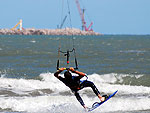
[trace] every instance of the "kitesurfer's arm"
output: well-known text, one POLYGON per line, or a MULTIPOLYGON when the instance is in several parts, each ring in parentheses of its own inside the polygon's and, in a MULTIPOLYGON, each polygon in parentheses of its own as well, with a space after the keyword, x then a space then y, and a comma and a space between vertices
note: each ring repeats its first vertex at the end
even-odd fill
POLYGON ((58 78, 60 73, 66 69, 64 68, 60 68, 59 70, 54 73, 54 76, 58 78))
POLYGON ((77 71, 72 67, 70 67, 69 70, 74 73, 78 74, 80 79, 85 76, 86 76, 86 74, 82 72, 77 71))

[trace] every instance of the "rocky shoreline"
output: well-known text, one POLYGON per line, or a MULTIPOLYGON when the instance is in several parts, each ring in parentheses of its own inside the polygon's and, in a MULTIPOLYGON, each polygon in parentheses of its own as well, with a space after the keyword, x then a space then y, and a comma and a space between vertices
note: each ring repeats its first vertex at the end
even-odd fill
POLYGON ((27 28, 29 29, 24 29, 20 31, 20 30, 3 29, 0 29, 0 35, 73 35, 71 34, 76 35, 102 35, 99 33, 97 33, 93 31, 81 31, 80 29, 72 28, 74 29, 69 28, 59 29, 41 29, 27 28))

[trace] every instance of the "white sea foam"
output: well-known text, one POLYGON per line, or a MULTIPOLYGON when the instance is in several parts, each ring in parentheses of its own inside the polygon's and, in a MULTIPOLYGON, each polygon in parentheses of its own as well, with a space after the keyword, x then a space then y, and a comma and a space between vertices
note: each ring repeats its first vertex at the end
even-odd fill
MULTIPOLYGON (((60 113, 65 112, 69 113, 70 112, 74 113, 79 112, 84 113, 84 110, 74 96, 40 96, 36 97, 23 97, 15 98, 17 97, 9 98, 0 98, 0 107, 3 109, 10 109, 14 111, 18 111, 35 112, 47 112, 54 113, 58 112, 60 113)), ((148 110, 150 107, 150 98, 139 98, 131 97, 121 98, 117 96, 115 97, 114 97, 106 103, 101 106, 101 107, 96 109, 94 112, 94 113, 103 112, 107 112, 124 111, 143 110, 148 110)), ((93 102, 98 101, 98 98, 87 98, 86 96, 82 96, 86 104, 86 105, 91 106, 92 103, 93 105, 93 102)))
POLYGON ((36 41, 34 40, 29 41, 32 43, 36 43, 36 41))
MULTIPOLYGON (((22 93, 29 91, 31 91, 37 89, 51 89, 54 93, 61 92, 68 90, 70 89, 67 87, 61 82, 56 78, 53 75, 53 73, 44 73, 39 76, 43 79, 41 81, 39 80, 34 80, 18 79, 4 78, 0 78, 0 88, 7 88, 12 90, 15 91, 22 93)), ((89 80, 95 83, 95 84, 100 90, 100 91, 104 92, 108 92, 112 93, 115 90, 119 89, 120 92, 129 93, 129 95, 132 91, 132 94, 143 93, 150 93, 150 89, 149 87, 139 86, 122 85, 116 84, 114 83, 119 79, 113 74, 107 74, 103 75, 93 74, 88 76, 88 80, 89 80)), ((123 77, 118 78, 121 80, 122 78, 123 77)))
MULTIPOLYGON (((39 76, 43 79, 41 80, 34 80, 16 79, 4 78, 0 78, 0 91, 5 90, 13 91, 15 93, 20 95, 27 94, 32 91, 38 89, 50 89, 54 92, 49 94, 44 95, 44 94, 37 96, 11 96, 1 95, 0 98, 0 108, 3 109, 10 109, 14 111, 38 112, 47 112, 54 113, 59 112, 57 113, 70 112, 74 113, 78 112, 83 113, 85 112, 73 94, 71 95, 62 96, 59 92, 71 91, 65 85, 52 75, 54 74, 52 73, 44 73, 39 76)), ((118 90, 118 94, 106 103, 101 106, 101 107, 94 111, 94 113, 100 112, 121 111, 145 110, 146 110, 150 109, 150 96, 149 98, 150 91, 150 87, 125 85, 115 84, 116 80, 117 80, 116 77, 111 74, 103 75, 93 74, 89 76, 88 75, 89 79, 87 80, 93 81, 100 91, 100 92, 109 94, 115 91, 116 90, 118 90)), ((92 98, 85 94, 88 93, 92 93, 92 90, 89 88, 87 88, 80 91, 80 93, 86 105, 91 106, 94 102, 100 100, 93 94, 92 98)))
POLYGON ((145 50, 141 51, 143 50, 127 50, 125 51, 121 51, 119 52, 126 53, 142 53, 147 52, 145 50))

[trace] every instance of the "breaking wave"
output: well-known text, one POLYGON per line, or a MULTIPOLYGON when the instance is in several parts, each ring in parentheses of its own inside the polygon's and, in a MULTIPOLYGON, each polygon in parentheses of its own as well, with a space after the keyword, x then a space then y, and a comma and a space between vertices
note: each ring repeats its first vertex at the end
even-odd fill
MULTIPOLYGON (((84 110, 76 99, 75 97, 68 87, 67 87, 61 82, 56 78, 53 75, 53 73, 43 73, 38 76, 42 79, 38 80, 30 79, 19 79, 5 78, 4 76, 0 78, 0 111, 11 111, 16 112, 14 111, 23 112, 36 112, 41 113, 39 112, 61 113, 70 112, 74 113, 78 112, 82 113, 86 112, 84 110)), ((93 81, 101 93, 102 94, 110 94, 117 90, 119 90, 118 91, 117 95, 107 102, 107 104, 103 104, 100 109, 96 109, 93 113, 102 112, 111 112, 124 111, 145 110, 149 110, 150 108, 150 87, 146 86, 141 86, 134 84, 130 85, 133 80, 138 80, 136 81, 143 79, 144 75, 126 75, 124 74, 120 75, 112 73, 111 74, 107 74, 103 75, 93 74, 88 76, 88 80, 93 81), (130 84, 126 83, 127 78, 131 80, 130 84)), ((81 89, 80 93, 83 98, 84 101, 87 106, 91 106, 94 102, 99 101, 97 97, 95 95, 90 88, 86 88, 82 90, 81 89)))

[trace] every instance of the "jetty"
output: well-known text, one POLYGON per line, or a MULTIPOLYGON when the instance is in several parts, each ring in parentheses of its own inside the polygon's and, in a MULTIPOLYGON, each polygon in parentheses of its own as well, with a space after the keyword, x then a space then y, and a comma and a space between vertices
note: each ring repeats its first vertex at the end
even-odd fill
POLYGON ((10 29, 0 29, 0 35, 69 35, 67 36, 72 35, 102 35, 99 33, 97 33, 93 31, 83 31, 79 29, 74 28, 70 28, 56 29, 41 29, 29 28, 27 29, 21 29, 23 30, 13 29, 14 30, 10 29))

